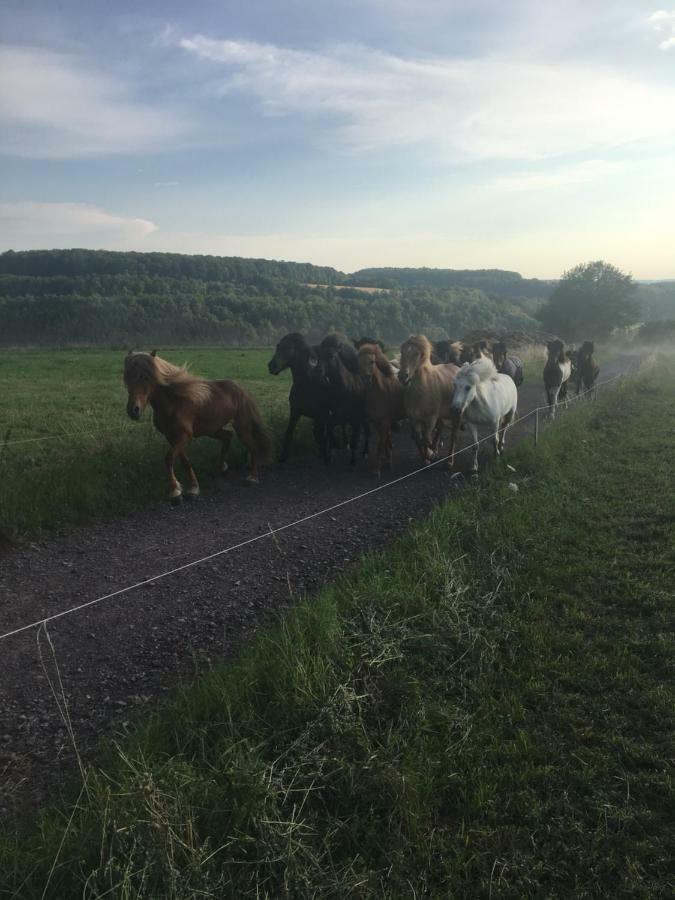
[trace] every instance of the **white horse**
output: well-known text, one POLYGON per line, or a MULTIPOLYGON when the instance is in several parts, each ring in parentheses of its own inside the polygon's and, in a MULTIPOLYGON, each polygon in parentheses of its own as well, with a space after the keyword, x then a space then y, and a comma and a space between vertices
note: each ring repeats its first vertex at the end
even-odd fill
POLYGON ((555 419, 556 410, 558 402, 563 402, 567 405, 567 394, 568 384, 572 371, 572 365, 564 350, 564 344, 559 340, 548 341, 547 348, 548 356, 543 375, 544 382, 548 405, 551 407, 550 414, 551 421, 555 419))
MULTIPOLYGON (((452 406, 452 420, 453 424, 448 462, 453 466, 457 432, 462 422, 466 422, 474 445, 478 439, 478 426, 488 425, 494 437, 495 456, 499 456, 503 450, 506 428, 515 418, 518 398, 517 387, 509 375, 498 373, 493 361, 485 357, 480 357, 471 363, 465 363, 459 370, 455 379, 452 406)), ((475 474, 478 470, 478 446, 474 446, 472 463, 470 471, 475 474)))

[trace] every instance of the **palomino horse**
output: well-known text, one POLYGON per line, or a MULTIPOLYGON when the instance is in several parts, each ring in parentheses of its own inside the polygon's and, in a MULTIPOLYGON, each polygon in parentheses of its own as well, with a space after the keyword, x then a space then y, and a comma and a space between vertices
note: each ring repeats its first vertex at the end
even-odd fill
POLYGON ((492 347, 492 355, 493 361, 498 372, 504 374, 509 375, 513 380, 517 387, 520 387, 524 379, 523 363, 519 357, 507 353, 507 348, 504 342, 500 341, 494 343, 492 347))
POLYGON ((567 388, 572 369, 572 363, 565 353, 563 342, 556 339, 547 343, 548 358, 544 368, 543 375, 544 383, 548 404, 551 408, 550 418, 555 420, 556 408, 559 401, 567 402, 567 388))
POLYGON ((392 462, 392 447, 391 432, 392 426, 406 416, 403 400, 403 388, 396 376, 396 372, 378 344, 366 344, 361 345, 358 351, 358 366, 359 374, 365 386, 365 406, 368 419, 374 424, 378 437, 377 451, 371 458, 371 469, 379 475, 384 462, 391 470, 392 462))
POLYGON ((454 388, 454 380, 459 368, 452 364, 433 365, 430 360, 432 345, 424 335, 411 337, 401 345, 400 369, 398 377, 404 388, 403 401, 405 412, 412 425, 413 433, 422 461, 428 463, 433 459, 444 422, 449 421, 454 388))
POLYGON ((449 465, 453 466, 457 432, 463 421, 467 424, 474 445, 472 462, 470 470, 473 474, 478 472, 478 425, 488 425, 494 437, 495 456, 499 456, 503 450, 506 429, 516 415, 518 395, 515 383, 509 375, 498 373, 492 361, 486 357, 480 357, 473 362, 464 364, 456 375, 454 395, 452 406, 452 419, 453 425, 449 458, 449 465))
POLYGON ((594 343, 590 341, 585 341, 577 353, 575 369, 574 374, 576 386, 576 392, 578 397, 582 387, 586 390, 591 390, 596 382, 599 372, 599 367, 597 363, 593 358, 594 347, 594 343))
POLYGON ((154 427, 165 436, 170 445, 165 461, 169 480, 171 501, 175 505, 182 501, 182 488, 174 473, 175 457, 179 456, 189 482, 185 498, 192 499, 199 495, 199 485, 193 468, 186 453, 187 445, 193 437, 209 436, 221 442, 220 469, 223 474, 228 468, 227 458, 233 432, 227 428, 230 423, 250 454, 250 473, 246 480, 250 483, 258 483, 257 465, 269 462, 272 448, 271 434, 261 417, 254 400, 244 389, 230 380, 208 381, 193 377, 185 367, 178 367, 156 356, 156 351, 149 353, 129 351, 124 363, 124 380, 128 393, 127 414, 134 420, 139 420, 148 402, 153 410, 154 427))

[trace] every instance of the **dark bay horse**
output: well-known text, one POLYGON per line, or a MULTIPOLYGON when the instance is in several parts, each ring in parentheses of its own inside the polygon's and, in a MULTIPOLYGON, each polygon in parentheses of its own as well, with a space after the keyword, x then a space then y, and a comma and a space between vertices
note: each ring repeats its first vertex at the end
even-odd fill
POLYGON ((599 373, 599 366, 593 358, 594 348, 594 343, 590 341, 586 341, 576 354, 576 358, 573 375, 576 386, 576 393, 578 397, 582 387, 586 390, 591 390, 595 384, 599 373))
MULTIPOLYGON (((369 432, 365 401, 365 386, 359 375, 357 353, 355 347, 342 334, 332 333, 324 338, 318 348, 319 374, 328 391, 328 405, 331 426, 349 426, 350 465, 355 465, 359 439, 362 429, 364 433, 363 455, 367 457, 369 432)), ((332 448, 328 446, 329 455, 332 448)))
POLYGON ((189 482, 185 498, 193 500, 199 493, 199 484, 185 449, 193 437, 208 436, 221 442, 220 468, 223 473, 228 469, 227 457, 232 437, 230 424, 248 451, 250 458, 250 473, 247 477, 248 483, 258 483, 257 465, 269 462, 272 449, 271 433, 263 421, 253 398, 240 386, 230 380, 208 381, 191 376, 186 367, 178 367, 152 353, 129 352, 124 361, 124 382, 128 392, 127 414, 134 420, 139 420, 148 403, 152 408, 154 427, 165 436, 170 445, 165 461, 170 487, 171 503, 178 504, 183 496, 182 488, 174 473, 175 457, 179 456, 189 482))

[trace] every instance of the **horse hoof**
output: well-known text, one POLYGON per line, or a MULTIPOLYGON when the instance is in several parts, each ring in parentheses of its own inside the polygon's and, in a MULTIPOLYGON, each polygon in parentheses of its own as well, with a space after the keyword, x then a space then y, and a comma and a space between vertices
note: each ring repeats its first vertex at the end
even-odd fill
POLYGON ((195 493, 186 493, 184 496, 185 501, 188 502, 195 502, 198 498, 199 494, 195 493))
POLYGON ((170 498, 170 503, 172 507, 177 507, 181 505, 183 500, 183 496, 182 495, 178 495, 170 498))
POLYGON ((251 475, 249 475, 244 479, 244 483, 251 486, 255 486, 259 484, 259 480, 258 478, 251 475))

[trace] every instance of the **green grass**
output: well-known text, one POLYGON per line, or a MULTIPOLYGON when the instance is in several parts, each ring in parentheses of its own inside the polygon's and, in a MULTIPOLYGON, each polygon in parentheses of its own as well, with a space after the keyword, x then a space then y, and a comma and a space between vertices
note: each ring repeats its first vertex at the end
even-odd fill
MULTIPOLYGON (((21 537, 99 516, 124 512, 167 497, 168 491, 163 465, 166 442, 151 425, 151 411, 147 411, 141 423, 132 423, 126 415, 126 392, 122 383, 123 352, 108 351, 3 351, 0 355, 0 459, 4 476, 0 482, 0 526, 21 537)), ((285 427, 290 374, 273 377, 266 372, 271 350, 163 350, 165 357, 178 364, 189 361, 195 374, 209 378, 228 377, 242 384, 253 394, 267 420, 278 433, 285 427)), ((199 477, 208 491, 208 476, 215 472, 218 450, 216 442, 205 439, 192 444, 191 455, 199 477)), ((306 425, 298 429, 298 440, 308 441, 306 425)), ((234 461, 243 462, 243 450, 236 447, 234 461)))
POLYGON ((672 896, 675 832, 672 763, 675 735, 672 626, 673 536, 672 422, 675 415, 675 367, 662 360, 658 367, 574 410, 542 436, 538 449, 523 444, 508 456, 517 473, 494 466, 475 488, 443 507, 381 555, 374 556, 255 641, 236 664, 223 667, 185 690, 109 753, 103 770, 90 772, 77 804, 46 813, 38 826, 0 838, 0 881, 17 900, 28 898, 358 897, 529 898, 655 898, 672 896))

